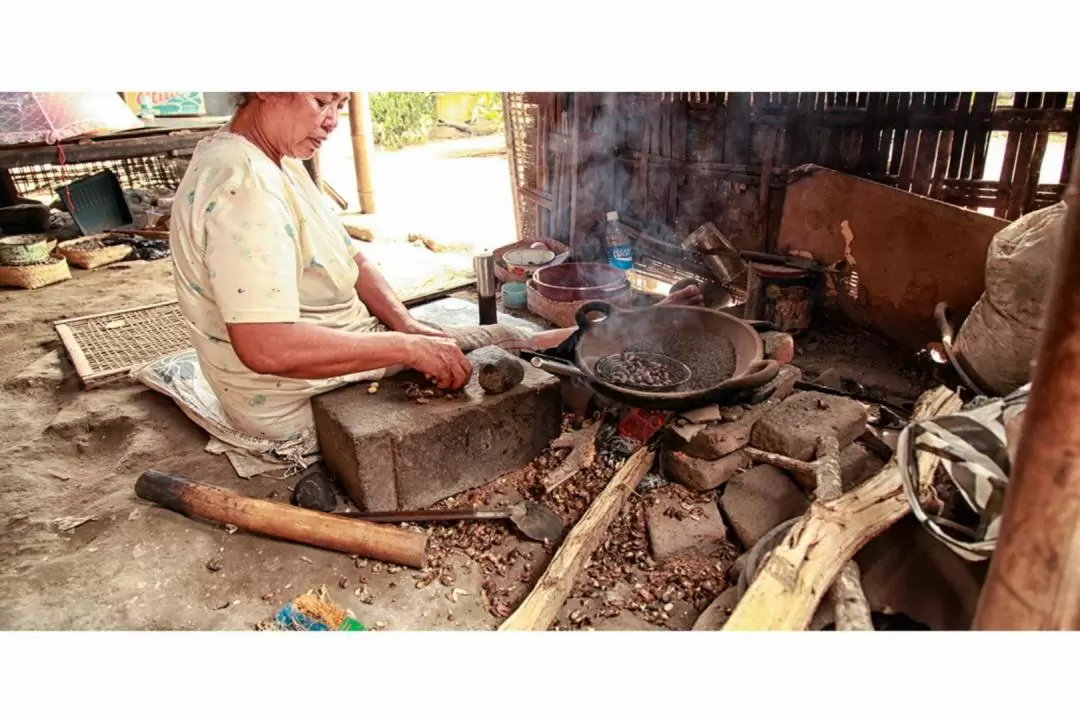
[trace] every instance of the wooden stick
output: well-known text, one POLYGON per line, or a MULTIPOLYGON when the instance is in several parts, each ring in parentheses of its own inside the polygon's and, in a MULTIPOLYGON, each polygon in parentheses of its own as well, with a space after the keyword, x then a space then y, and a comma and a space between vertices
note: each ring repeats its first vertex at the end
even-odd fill
POLYGON ((563 462, 544 478, 543 483, 545 491, 549 493, 581 470, 592 466, 597 454, 596 449, 596 437, 602 423, 596 421, 590 426, 582 429, 566 438, 562 437, 558 438, 553 442, 552 447, 566 447, 565 442, 572 441, 572 449, 563 462))
POLYGON ((239 528, 269 536, 407 566, 422 568, 425 562, 427 538, 424 534, 300 508, 280 503, 246 497, 220 488, 147 469, 136 481, 135 492, 138 497, 191 517, 232 524, 239 528))
MULTIPOLYGON (((833 606, 837 631, 873 631, 870 607, 862 587, 859 568, 854 560, 849 560, 843 567, 829 591, 829 596, 833 606)), ((825 436, 818 439, 816 468, 816 498, 822 502, 829 502, 837 499, 842 495, 841 484, 841 468, 839 456, 839 444, 836 436, 825 436)))
MULTIPOLYGON (((895 457, 882 471, 861 486, 833 501, 827 502, 816 501, 770 556, 725 626, 723 630, 803 630, 811 620, 815 610, 845 565, 864 545, 910 512, 895 457)), ((916 406, 913 419, 923 419, 958 411, 962 404, 958 396, 946 388, 940 387, 923 394, 916 406)), ((940 459, 928 454, 919 458, 920 482, 927 487, 940 459)))
POLYGON ((742 450, 750 460, 759 463, 767 464, 792 473, 796 476, 796 480, 808 490, 813 490, 815 486, 816 463, 798 460, 775 453, 762 451, 751 447, 746 447, 742 450))
POLYGON ((573 587, 576 578, 601 542, 606 531, 633 490, 653 465, 656 454, 645 446, 636 451, 623 465, 570 532, 534 588, 518 608, 500 627, 499 631, 532 630, 546 630, 554 620, 573 587))

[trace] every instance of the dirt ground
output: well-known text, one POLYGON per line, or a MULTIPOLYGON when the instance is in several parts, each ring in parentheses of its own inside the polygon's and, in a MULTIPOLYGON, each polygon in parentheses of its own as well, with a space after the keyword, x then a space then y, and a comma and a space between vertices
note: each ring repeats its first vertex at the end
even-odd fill
MULTIPOLYGON (((481 566, 507 577, 538 575, 544 554, 503 532, 484 540, 498 556, 494 559, 456 553, 440 563, 440 571, 453 577, 452 587, 410 571, 362 562, 341 554, 268 539, 193 520, 136 500, 132 489, 140 472, 152 468, 286 503, 290 493, 289 481, 238 479, 225 459, 204 452, 207 437, 166 397, 127 381, 84 392, 54 331, 55 321, 175 299, 169 261, 124 263, 88 272, 74 270, 74 280, 34 291, 0 290, 0 519, 0 629, 163 629, 246 630, 268 620, 283 604, 309 590, 326 586, 333 601, 351 610, 362 623, 391 629, 490 629, 499 625, 498 607, 521 598, 520 588, 487 586, 481 566)), ((380 222, 399 231, 420 231, 442 239, 494 246, 514 237, 506 158, 499 155, 500 137, 436 143, 377 156, 381 175, 380 222)), ((800 361, 811 378, 821 371, 848 364, 855 344, 866 361, 866 338, 822 333, 800 340, 800 361)), ((689 571, 653 578, 646 560, 632 572, 598 562, 590 580, 615 583, 597 602, 607 607, 641 590, 625 579, 638 577, 646 586, 678 578, 683 589, 699 586, 689 571)), ((635 557, 643 554, 641 504, 636 500, 619 522, 635 557)), ((703 598, 695 597, 676 606, 660 625, 674 629, 690 627, 703 598)), ((640 614, 625 612, 592 624, 597 629, 653 629, 640 614)), ((596 476, 565 492, 576 497, 573 516, 604 482, 596 476)), ((874 367, 893 383, 895 362, 884 349, 874 367)), ((562 621, 600 591, 587 588, 563 610, 562 621)), ((353 190, 338 170, 323 166, 329 180, 346 196, 353 190)), ((890 394, 913 397, 916 389, 902 377, 890 394)))

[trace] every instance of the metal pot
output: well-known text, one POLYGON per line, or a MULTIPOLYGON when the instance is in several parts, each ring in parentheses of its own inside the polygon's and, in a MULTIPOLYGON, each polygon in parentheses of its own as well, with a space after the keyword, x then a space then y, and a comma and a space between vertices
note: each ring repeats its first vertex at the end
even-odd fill
POLYGON ((584 304, 575 317, 582 332, 575 350, 575 363, 571 364, 537 354, 532 357, 532 364, 551 373, 583 379, 593 391, 614 401, 634 407, 678 411, 718 402, 749 389, 758 387, 774 379, 781 368, 775 360, 763 360, 763 342, 754 327, 739 318, 706 308, 664 305, 621 311, 604 302, 596 301, 584 304), (690 380, 674 390, 657 391, 632 388, 608 382, 596 369, 601 359, 626 352, 642 350, 661 354, 685 364, 693 371, 690 380))
POLYGON ((614 297, 625 291, 628 283, 624 275, 610 266, 596 263, 576 263, 572 262, 542 268, 535 271, 532 278, 538 292, 547 299, 559 302, 577 302, 585 300, 599 300, 614 297))

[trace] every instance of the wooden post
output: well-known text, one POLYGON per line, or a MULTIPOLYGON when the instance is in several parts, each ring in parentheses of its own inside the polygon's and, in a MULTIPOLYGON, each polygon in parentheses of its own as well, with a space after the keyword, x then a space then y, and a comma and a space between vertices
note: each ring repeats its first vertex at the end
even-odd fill
POLYGON ((367 93, 352 92, 350 96, 350 104, 349 117, 355 169, 361 213, 372 214, 376 212, 375 200, 370 163, 374 153, 374 144, 369 100, 367 93))
POLYGON ((1066 200, 1068 204, 1056 264, 1057 274, 1044 323, 1033 383, 1003 511, 1001 531, 976 614, 973 628, 984 630, 1080 630, 1080 424, 1075 420, 1080 403, 1080 264, 1080 155, 1075 156, 1066 200))

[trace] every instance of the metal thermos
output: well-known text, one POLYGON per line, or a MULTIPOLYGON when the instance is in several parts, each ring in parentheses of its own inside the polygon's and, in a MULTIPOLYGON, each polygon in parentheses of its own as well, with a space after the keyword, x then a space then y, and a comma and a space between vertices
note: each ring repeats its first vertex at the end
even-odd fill
POLYGON ((497 308, 496 285, 494 255, 489 252, 481 252, 474 256, 473 262, 479 298, 479 325, 492 325, 497 323, 497 308))

